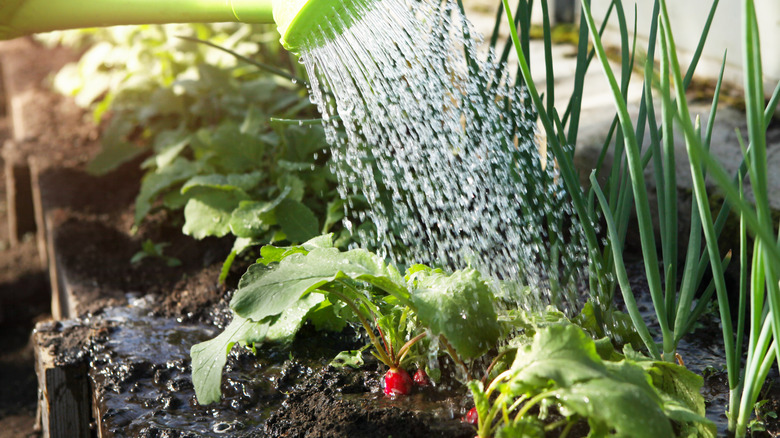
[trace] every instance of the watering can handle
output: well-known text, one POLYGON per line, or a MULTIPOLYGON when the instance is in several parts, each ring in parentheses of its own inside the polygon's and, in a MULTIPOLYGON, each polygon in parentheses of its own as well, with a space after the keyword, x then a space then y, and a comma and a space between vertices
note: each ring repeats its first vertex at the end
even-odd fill
POLYGON ((273 23, 273 13, 272 0, 99 0, 85 1, 63 0, 3 0, 0 4, 0 40, 40 32, 87 27, 96 27, 116 25, 203 22, 228 22, 273 23))

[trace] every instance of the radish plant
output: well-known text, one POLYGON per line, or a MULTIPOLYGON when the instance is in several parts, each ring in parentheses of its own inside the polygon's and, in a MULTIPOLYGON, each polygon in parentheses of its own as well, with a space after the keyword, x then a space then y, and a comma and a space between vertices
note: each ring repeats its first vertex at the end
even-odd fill
POLYGON ((468 384, 474 397, 475 407, 467 416, 467 421, 477 421, 477 433, 480 438, 495 436, 543 436, 550 431, 561 429, 560 436, 567 436, 577 422, 586 422, 590 430, 589 436, 628 436, 640 438, 683 436, 716 437, 715 425, 704 417, 704 401, 699 392, 703 378, 678 365, 646 359, 629 349, 625 356, 616 352, 607 338, 594 342, 581 328, 563 321, 538 328, 534 336, 522 334, 513 341, 520 346, 511 365, 488 383, 473 381, 468 384), (553 418, 553 409, 560 415, 553 418))
MULTIPOLYGON (((360 249, 343 252, 334 247, 331 234, 310 240, 301 246, 287 247, 264 246, 261 250, 261 258, 244 275, 230 305, 233 312, 233 322, 216 338, 191 347, 193 378, 198 400, 202 405, 220 400, 221 371, 230 350, 235 344, 256 346, 266 342, 292 337, 320 303, 343 303, 349 321, 358 323, 369 337, 373 354, 390 369, 384 380, 385 392, 389 394, 407 394, 413 382, 402 366, 415 344, 428 337, 435 337, 459 366, 466 367, 466 361, 480 357, 498 343, 502 330, 494 305, 494 297, 489 285, 476 271, 468 269, 450 274, 421 265, 414 265, 403 277, 397 269, 370 252, 360 249)), ((330 318, 343 320, 333 313, 330 318)))

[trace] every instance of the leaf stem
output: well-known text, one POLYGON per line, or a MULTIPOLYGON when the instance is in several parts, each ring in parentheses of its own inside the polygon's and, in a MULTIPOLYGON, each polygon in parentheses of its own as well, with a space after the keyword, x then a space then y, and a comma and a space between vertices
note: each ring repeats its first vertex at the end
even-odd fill
POLYGON ((405 356, 410 351, 411 347, 419 341, 427 336, 427 333, 423 332, 406 342, 401 348, 398 353, 398 358, 397 360, 399 365, 402 363, 405 356))
POLYGON ((570 432, 571 430, 577 422, 576 419, 574 420, 570 420, 569 424, 565 427, 561 434, 559 438, 566 438, 570 432))
POLYGON ((351 308, 358 318, 369 336, 370 340, 377 352, 378 358, 386 365, 391 368, 395 365, 394 363, 382 347, 382 345, 377 338, 363 313, 353 300, 346 295, 332 287, 330 287, 324 292, 332 294, 346 303, 351 308))
POLYGON ((501 358, 503 358, 511 350, 508 349, 501 352, 493 359, 485 372, 484 376, 483 376, 482 380, 483 386, 487 381, 488 376, 489 378, 490 373, 501 358))
POLYGON ((397 365, 396 358, 393 350, 392 345, 388 345, 386 338, 375 317, 374 319, 377 331, 378 331, 383 344, 385 349, 393 363, 397 365))
POLYGON ((455 350, 443 335, 439 335, 439 339, 446 347, 449 354, 452 358, 458 365, 462 366, 466 374, 466 380, 472 380, 471 375, 468 367, 455 350))
POLYGON ((499 383, 503 380, 505 380, 512 374, 512 370, 506 370, 497 376, 490 384, 485 392, 488 398, 496 388, 499 383))
POLYGON ((529 399, 527 403, 523 406, 515 417, 515 422, 519 421, 522 418, 527 414, 530 409, 541 401, 553 394, 554 394, 554 391, 547 391, 539 394, 529 399))
POLYGON ((218 45, 209 41, 187 36, 181 35, 178 38, 194 42, 203 44, 227 53, 242 61, 255 66, 260 69, 289 80, 303 87, 308 87, 309 83, 303 78, 297 76, 271 65, 257 61, 239 54, 234 51, 218 45))

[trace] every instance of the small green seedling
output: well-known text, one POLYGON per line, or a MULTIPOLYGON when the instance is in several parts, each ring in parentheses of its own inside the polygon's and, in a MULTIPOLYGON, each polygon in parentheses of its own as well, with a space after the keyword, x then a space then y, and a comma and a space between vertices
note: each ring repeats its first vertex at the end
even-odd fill
POLYGON ((134 265, 141 263, 144 259, 151 258, 157 259, 164 262, 169 267, 176 267, 181 265, 183 263, 177 258, 164 255, 163 251, 165 247, 169 246, 168 242, 155 243, 150 239, 143 242, 141 251, 137 252, 131 259, 131 263, 134 265))

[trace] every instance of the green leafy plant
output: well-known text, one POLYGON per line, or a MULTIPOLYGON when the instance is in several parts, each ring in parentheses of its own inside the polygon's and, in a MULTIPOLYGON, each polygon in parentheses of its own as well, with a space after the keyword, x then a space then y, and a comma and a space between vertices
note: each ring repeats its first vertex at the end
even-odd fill
POLYGON ((264 35, 273 30, 261 27, 232 24, 208 25, 203 24, 177 25, 129 26, 55 33, 47 39, 66 44, 90 46, 78 62, 66 65, 54 78, 54 89, 73 97, 80 106, 92 109, 93 121, 105 123, 101 140, 102 151, 88 166, 89 171, 101 174, 146 151, 161 133, 182 128, 194 130, 230 118, 241 119, 251 105, 255 93, 241 94, 262 87, 262 80, 243 64, 238 63, 234 57, 214 48, 176 37, 181 35, 210 39, 244 55, 257 53, 264 35))
POLYGON ((181 266, 181 261, 174 257, 163 255, 164 248, 169 245, 167 242, 155 243, 150 239, 143 242, 141 251, 137 252, 130 260, 131 264, 136 264, 141 263, 142 260, 149 258, 159 259, 164 262, 167 266, 172 267, 181 266))
MULTIPOLYGON (((342 200, 337 193, 335 178, 330 172, 328 147, 320 121, 315 119, 299 120, 315 115, 297 66, 267 33, 276 31, 255 25, 191 25, 141 26, 79 32, 96 41, 77 64, 69 65, 56 75, 55 84, 60 91, 74 96, 78 104, 92 108, 95 121, 105 121, 101 153, 91 162, 89 170, 103 174, 141 153, 152 153, 142 164, 145 174, 136 200, 135 225, 139 227, 148 216, 162 209, 184 214, 182 232, 196 238, 234 236, 236 244, 224 263, 220 281, 224 281, 235 258, 252 246, 283 241, 298 244, 326 232, 339 229, 347 201, 359 212, 361 199, 342 200), (263 61, 288 65, 288 69, 271 66, 263 61)), ((345 233, 341 242, 350 240, 345 233)))
POLYGON ((225 123, 215 130, 203 129, 194 134, 183 133, 184 138, 146 161, 147 172, 136 200, 136 221, 140 222, 159 205, 171 210, 182 210, 184 217, 183 232, 199 239, 209 236, 223 237, 230 234, 236 238, 233 250, 223 268, 223 278, 235 257, 247 248, 259 244, 286 241, 293 243, 304 242, 332 229, 345 215, 335 187, 335 181, 326 164, 316 158, 318 154, 325 159, 327 146, 321 126, 289 126, 270 136, 251 132, 251 128, 244 129, 254 116, 250 111, 243 127, 225 123))
MULTIPOLYGON (((767 147, 766 130, 780 99, 780 82, 776 87, 768 104, 764 106, 763 78, 757 20, 754 1, 744 0, 743 5, 743 35, 742 42, 746 114, 750 144, 746 149, 742 140, 744 163, 736 177, 729 175, 696 135, 687 110, 687 102, 678 90, 677 97, 680 114, 674 118, 684 132, 692 170, 699 166, 706 166, 708 173, 725 193, 729 204, 733 205, 740 218, 740 300, 736 330, 729 324, 723 324, 723 334, 726 345, 730 392, 729 415, 729 428, 739 437, 745 436, 752 411, 769 372, 779 353, 776 342, 780 327, 777 311, 780 307, 780 271, 780 236, 776 237, 768 197, 769 190, 766 153, 767 147), (745 174, 750 181, 755 198, 755 205, 750 205, 745 198, 744 183, 745 174), (742 369, 743 339, 749 321, 746 362, 742 369), (748 250, 748 229, 755 235, 752 257, 748 250), (750 310, 746 311, 749 300, 750 310)), ((708 251, 718 251, 718 243, 711 230, 711 220, 704 209, 700 209, 708 251)), ((667 26, 667 38, 672 74, 679 77, 679 67, 674 48, 673 36, 667 26)), ((694 193, 700 199, 706 199, 706 190, 703 179, 695 180, 694 193)), ((714 263, 712 267, 714 275, 723 276, 714 263)), ((669 22, 664 10, 664 19, 669 22)))
MULTIPOLYGON (((678 322, 687 320, 686 329, 693 321, 687 314, 697 317, 713 289, 717 294, 725 348, 730 391, 729 427, 738 437, 745 436, 752 410, 759 392, 778 353, 773 338, 777 335, 780 323, 773 310, 780 306, 777 265, 780 260, 780 251, 769 209, 766 158, 766 130, 780 96, 779 84, 768 105, 764 108, 763 77, 761 69, 760 46, 753 1, 744 1, 743 39, 746 104, 750 143, 746 149, 743 145, 745 160, 736 175, 728 175, 709 152, 709 144, 722 76, 718 81, 707 132, 703 137, 698 121, 691 118, 685 93, 692 69, 683 79, 665 1, 660 1, 661 34, 661 73, 660 96, 662 100, 664 143, 670 143, 672 123, 682 129, 689 157, 694 189, 692 229, 683 281, 683 289, 677 302, 668 295, 662 300, 657 286, 654 302, 661 323, 674 328, 674 338, 665 328, 664 339, 664 353, 673 348, 679 334, 685 334, 678 322), (730 255, 723 260, 717 239, 730 208, 736 209, 740 219, 740 283, 736 331, 733 323, 725 283, 724 271, 730 255), (717 219, 712 219, 704 175, 712 177, 726 194, 726 202, 717 219), (696 305, 692 306, 693 290, 684 288, 693 279, 700 278, 708 262, 714 281, 696 305), (745 202, 743 182, 747 175, 756 195, 755 207, 745 202), (674 304, 678 305, 676 325, 670 326, 663 314, 674 304), (750 318, 746 364, 742 367, 744 333, 747 325, 745 318, 750 318), (752 261, 748 254, 748 228, 756 235, 752 261), (705 238, 707 253, 699 255, 702 233, 705 238), (751 312, 746 312, 749 299, 751 312)), ((630 129, 630 123, 599 40, 594 38, 605 72, 611 82, 622 125, 630 129)), ((645 252, 645 264, 652 266, 654 252, 645 252)), ((632 185, 638 190, 642 180, 632 175, 632 185)), ((610 224, 610 237, 615 238, 615 224, 610 224)), ((645 224, 643 234, 652 235, 645 224)), ((606 202, 601 194, 597 193, 603 206, 606 202)), ((671 271, 674 265, 663 258, 671 271)), ((666 190, 666 196, 671 196, 672 186, 666 190)), ((588 14, 589 26, 593 28, 592 18, 588 14)), ((668 161, 671 152, 662 152, 668 161)), ((677 220, 667 209, 666 216, 677 220)), ((618 276, 624 275, 618 265, 618 276)), ((651 88, 646 77, 646 89, 651 88)), ((707 32, 705 27, 702 42, 707 32)))
POLYGON ((493 295, 487 282, 474 270, 458 271, 450 275, 421 265, 414 265, 404 277, 393 266, 385 264, 378 256, 361 249, 343 252, 333 247, 332 235, 325 235, 309 241, 301 246, 283 247, 264 246, 261 250, 261 258, 244 275, 230 305, 233 312, 233 321, 218 337, 192 347, 193 379, 199 403, 205 404, 219 401, 221 370, 233 344, 258 345, 267 340, 279 340, 282 333, 286 339, 294 334, 305 320, 314 318, 312 312, 326 302, 330 307, 342 302, 341 311, 318 316, 318 323, 333 327, 343 327, 345 321, 356 321, 366 332, 373 348, 372 353, 392 370, 401 366, 413 345, 427 336, 435 337, 458 364, 465 367, 464 361, 479 357, 496 345, 502 332, 493 304, 493 295))
POLYGON ((590 436, 626 436, 639 437, 686 436, 715 437, 715 425, 704 417, 704 402, 699 392, 703 379, 678 365, 644 359, 637 355, 630 359, 614 351, 609 340, 595 342, 578 327, 569 323, 555 323, 539 329, 531 339, 515 341, 521 344, 510 367, 498 375, 486 386, 483 382, 473 381, 469 385, 473 395, 478 416, 478 436, 545 436, 546 432, 562 428, 560 436, 565 437, 580 420, 585 420, 590 428, 590 436), (546 424, 542 421, 549 415, 551 408, 555 408, 564 419, 546 424), (531 415, 534 409, 539 411, 539 415, 531 415))

